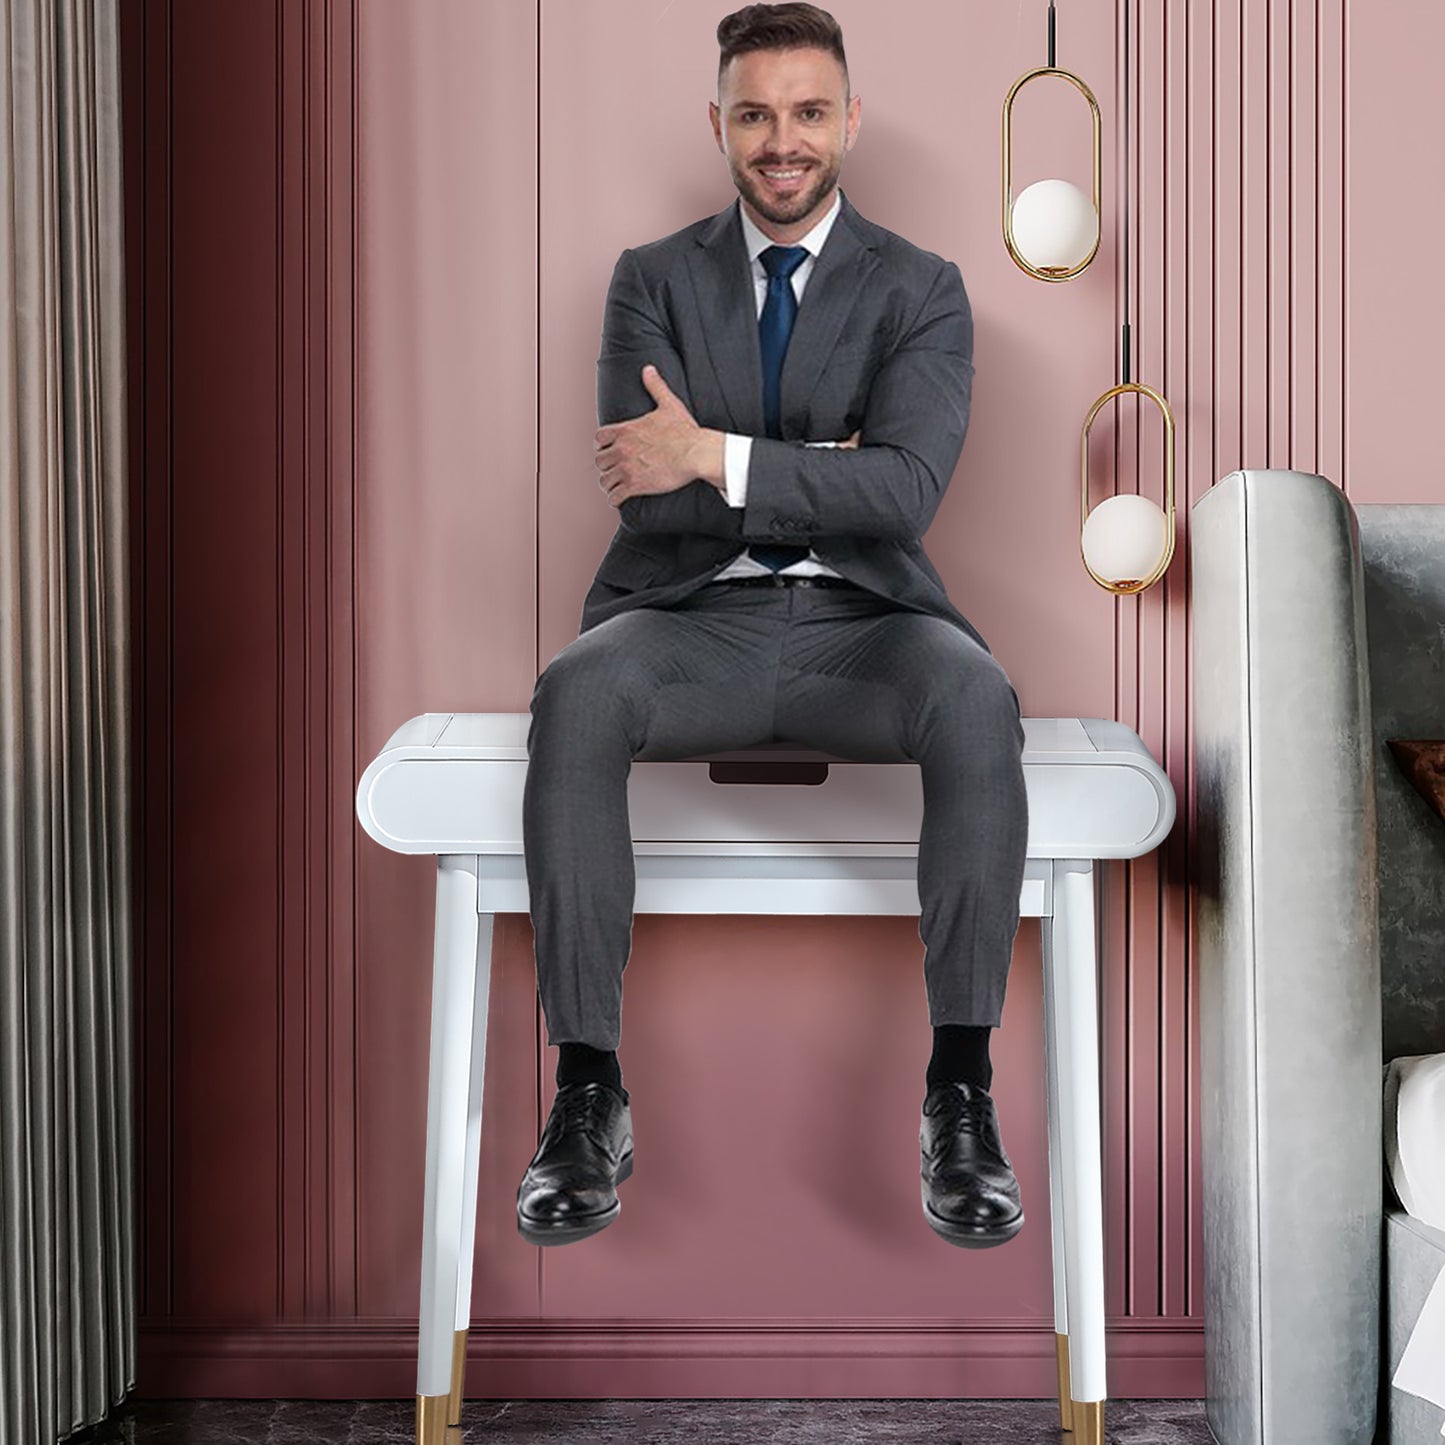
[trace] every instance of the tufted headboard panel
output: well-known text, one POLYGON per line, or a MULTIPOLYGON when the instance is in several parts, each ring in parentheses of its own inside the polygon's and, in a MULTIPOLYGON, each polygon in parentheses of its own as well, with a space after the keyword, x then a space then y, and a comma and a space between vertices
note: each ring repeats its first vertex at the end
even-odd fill
POLYGON ((1357 508, 1364 573, 1377 806, 1379 915, 1383 1058, 1445 1052, 1445 825, 1396 764, 1385 739, 1445 739, 1445 505, 1360 504, 1357 508))

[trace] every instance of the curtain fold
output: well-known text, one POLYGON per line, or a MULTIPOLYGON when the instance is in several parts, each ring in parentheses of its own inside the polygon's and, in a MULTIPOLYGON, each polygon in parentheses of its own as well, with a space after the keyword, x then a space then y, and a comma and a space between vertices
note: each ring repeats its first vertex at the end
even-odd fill
POLYGON ((118 0, 0 0, 0 141, 7 164, 0 185, 0 1257, 0 1445, 52 1443, 101 1418, 134 1387, 136 1350, 133 1062, 132 801, 127 567, 124 289, 118 0))

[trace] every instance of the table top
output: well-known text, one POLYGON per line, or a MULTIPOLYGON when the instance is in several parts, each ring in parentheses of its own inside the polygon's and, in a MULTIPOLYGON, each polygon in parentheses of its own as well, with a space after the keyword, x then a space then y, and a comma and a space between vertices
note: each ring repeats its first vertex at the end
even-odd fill
MULTIPOLYGON (((634 761, 628 781, 630 823, 638 850, 662 848, 681 853, 747 853, 756 856, 813 853, 915 854, 922 816, 921 772, 916 764, 859 762, 791 743, 777 743, 679 761, 634 761)), ((371 837, 394 852, 521 854, 521 806, 531 714, 523 713, 427 713, 403 723, 364 772, 357 789, 357 815, 371 837)), ((1138 857, 1162 842, 1175 818, 1175 796, 1168 777, 1133 730, 1111 719, 1025 718, 1024 770, 1029 802, 1029 856, 1033 858, 1138 857)))
MULTIPOLYGON (((531 714, 490 712, 468 713, 441 712, 418 715, 399 727, 382 749, 381 756, 396 749, 426 749, 434 757, 501 758, 524 758, 531 714)), ((1064 718, 1024 718, 1025 764, 1062 757, 1070 761, 1097 763, 1116 752, 1133 752, 1151 758, 1140 737, 1126 725, 1107 719, 1070 717, 1064 718)), ((836 755, 788 743, 764 744, 742 750, 698 755, 695 761, 765 758, 770 760, 829 759, 836 755)))

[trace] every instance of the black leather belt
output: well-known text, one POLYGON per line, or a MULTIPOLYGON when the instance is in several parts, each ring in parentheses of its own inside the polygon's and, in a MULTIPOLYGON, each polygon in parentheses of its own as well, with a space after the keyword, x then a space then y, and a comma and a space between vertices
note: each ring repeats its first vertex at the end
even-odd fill
POLYGON ((765 574, 712 579, 716 583, 732 586, 760 586, 777 587, 796 586, 846 588, 858 589, 858 585, 845 578, 825 575, 805 575, 772 572, 765 574))

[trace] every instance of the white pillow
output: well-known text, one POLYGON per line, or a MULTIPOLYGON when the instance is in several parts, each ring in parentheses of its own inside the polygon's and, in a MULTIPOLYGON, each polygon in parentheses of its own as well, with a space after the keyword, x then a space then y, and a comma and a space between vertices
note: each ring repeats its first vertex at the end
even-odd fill
POLYGON ((1403 1056, 1390 1061, 1385 1068, 1384 1101, 1384 1147, 1389 1177, 1401 1204, 1408 1213, 1437 1228, 1445 1230, 1445 1053, 1419 1056, 1403 1056))

